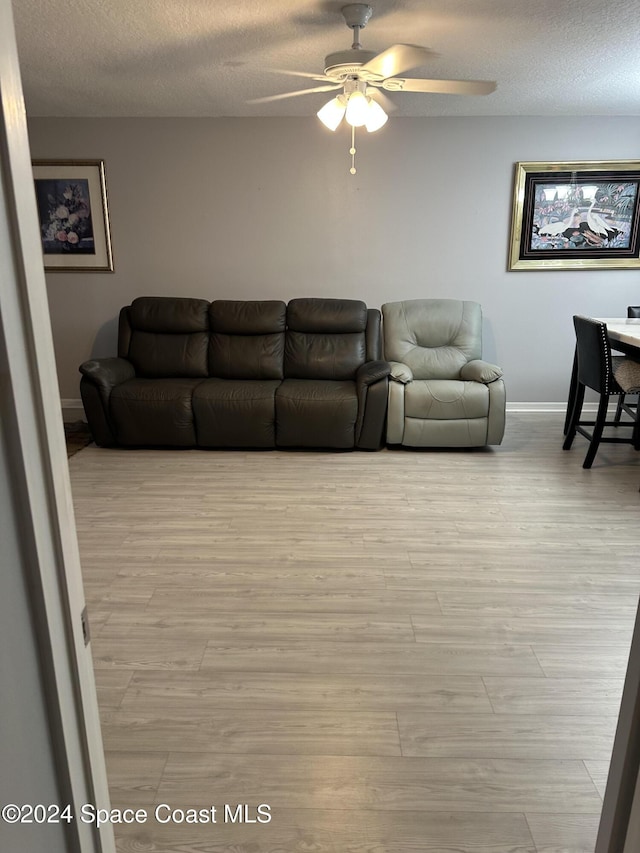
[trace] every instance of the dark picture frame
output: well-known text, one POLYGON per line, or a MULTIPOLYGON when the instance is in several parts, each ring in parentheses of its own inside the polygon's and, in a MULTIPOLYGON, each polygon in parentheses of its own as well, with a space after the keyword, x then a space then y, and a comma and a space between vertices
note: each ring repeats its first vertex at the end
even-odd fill
POLYGON ((566 162, 516 162, 508 270, 543 270, 630 269, 640 267, 640 161, 570 161, 566 162))
POLYGON ((104 160, 35 160, 32 164, 36 197, 36 201, 45 270, 64 272, 77 271, 114 272, 110 233, 104 160))

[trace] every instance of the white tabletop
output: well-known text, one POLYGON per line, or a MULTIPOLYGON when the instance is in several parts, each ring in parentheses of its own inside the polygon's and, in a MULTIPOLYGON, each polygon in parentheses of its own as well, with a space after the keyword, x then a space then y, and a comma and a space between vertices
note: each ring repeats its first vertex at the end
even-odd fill
POLYGON ((597 318, 599 322, 602 322, 606 324, 609 337, 611 341, 620 341, 630 345, 640 347, 640 318, 597 318))

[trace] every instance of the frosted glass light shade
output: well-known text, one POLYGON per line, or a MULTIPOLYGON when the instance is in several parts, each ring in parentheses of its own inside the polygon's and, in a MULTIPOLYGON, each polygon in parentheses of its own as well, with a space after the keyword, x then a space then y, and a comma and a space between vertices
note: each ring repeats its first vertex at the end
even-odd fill
POLYGON ((344 117, 346 109, 346 103, 344 97, 340 95, 328 102, 317 112, 317 116, 328 129, 335 131, 344 117))
POLYGON ((354 91, 349 96, 346 108, 346 113, 345 117, 347 122, 354 127, 359 127, 364 125, 367 119, 369 110, 368 107, 367 99, 363 93, 359 91, 354 91))
POLYGON ((373 99, 369 99, 368 105, 367 116, 365 124, 367 131, 374 132, 382 127, 388 121, 388 116, 382 107, 373 99))

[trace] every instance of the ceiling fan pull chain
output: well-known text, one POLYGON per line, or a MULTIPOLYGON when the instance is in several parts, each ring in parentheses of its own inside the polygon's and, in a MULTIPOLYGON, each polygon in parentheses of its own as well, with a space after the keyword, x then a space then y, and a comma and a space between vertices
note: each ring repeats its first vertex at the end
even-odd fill
POLYGON ((351 146, 350 150, 351 158, 351 167, 349 171, 352 175, 356 174, 355 159, 356 150, 355 143, 355 126, 351 125, 351 146))

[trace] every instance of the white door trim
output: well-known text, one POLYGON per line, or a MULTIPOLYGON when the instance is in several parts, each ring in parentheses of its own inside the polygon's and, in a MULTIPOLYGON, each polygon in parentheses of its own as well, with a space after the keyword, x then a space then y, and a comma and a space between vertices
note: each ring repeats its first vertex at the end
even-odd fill
MULTIPOLYGON (((109 799, 90 647, 84 643, 81 619, 84 597, 60 407, 56 370, 38 226, 24 107, 10 0, 0 0, 0 320, 4 341, 7 373, 2 376, 8 442, 12 466, 11 492, 21 509, 20 540, 29 574, 30 597, 45 686, 47 716, 55 752, 59 783, 77 817, 84 803, 108 809, 109 799)), ((108 823, 99 830, 77 818, 68 824, 69 849, 83 853, 116 853, 112 828, 108 823)))

